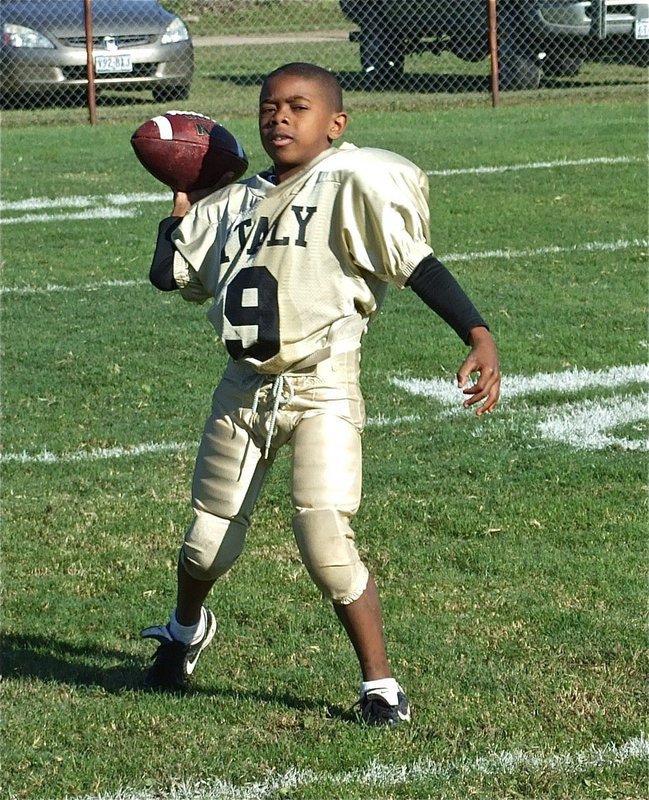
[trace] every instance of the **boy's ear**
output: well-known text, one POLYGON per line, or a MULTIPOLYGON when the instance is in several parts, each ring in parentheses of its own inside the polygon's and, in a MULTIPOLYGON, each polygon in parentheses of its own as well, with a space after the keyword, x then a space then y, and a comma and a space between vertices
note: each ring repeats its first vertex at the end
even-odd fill
POLYGON ((334 141, 342 136, 347 125, 348 120, 348 116, 346 112, 337 112, 332 118, 328 134, 329 141, 334 141))

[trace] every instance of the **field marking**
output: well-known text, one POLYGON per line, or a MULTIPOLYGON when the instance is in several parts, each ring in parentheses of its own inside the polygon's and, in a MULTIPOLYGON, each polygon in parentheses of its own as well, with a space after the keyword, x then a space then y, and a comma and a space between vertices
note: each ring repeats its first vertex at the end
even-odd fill
POLYGON ((441 176, 445 177, 469 174, 498 174, 513 171, 548 169, 581 166, 645 163, 646 159, 626 156, 612 157, 604 156, 580 159, 562 159, 554 161, 547 161, 494 166, 483 166, 464 168, 433 170, 426 171, 427 176, 441 176))
MULTIPOLYGON (((611 252, 628 249, 649 247, 649 239, 633 239, 631 240, 618 240, 614 242, 590 242, 569 246, 549 246, 525 250, 491 250, 468 253, 450 253, 441 257, 445 263, 474 261, 484 259, 503 259, 528 258, 551 254, 586 252, 611 252)), ((85 291, 94 291, 106 288, 129 288, 142 285, 150 286, 149 280, 107 280, 69 286, 64 285, 48 284, 43 287, 28 286, 0 287, 0 295, 31 295, 60 292, 85 291)))
MULTIPOLYGON (((607 397, 595 399, 575 399, 541 410, 541 418, 535 425, 540 438, 567 445, 578 450, 600 450, 610 448, 618 448, 629 451, 649 449, 649 442, 642 435, 642 424, 649 419, 649 395, 643 393, 634 395, 607 397), (638 426, 639 439, 615 435, 615 429, 624 425, 638 426)), ((649 365, 631 365, 593 371, 577 369, 552 373, 541 373, 531 376, 503 376, 501 388, 501 405, 505 405, 513 398, 548 392, 571 394, 588 389, 612 389, 633 384, 646 384, 649 380, 649 365)), ((412 395, 428 397, 441 403, 445 408, 444 415, 456 415, 463 411, 460 403, 461 391, 453 381, 441 379, 428 380, 393 377, 391 383, 412 395)))
MULTIPOLYGON (((501 405, 516 397, 547 392, 566 394, 593 388, 612 388, 649 381, 649 365, 626 365, 597 370, 575 369, 550 373, 539 373, 529 376, 504 375, 502 379, 500 401, 501 405)), ((392 377, 390 383, 414 396, 424 396, 440 402, 450 410, 460 413, 462 409, 457 407, 462 393, 454 381, 439 378, 423 379, 392 377)))
MULTIPOLYGON (((198 441, 194 442, 150 442, 132 445, 85 449, 64 453, 57 454, 45 448, 35 453, 30 453, 25 450, 18 452, 0 452, 0 463, 39 464, 56 464, 124 458, 145 455, 155 455, 185 451, 198 448, 198 441)), ((419 416, 415 415, 389 418, 382 416, 367 419, 366 428, 394 428, 419 421, 419 416)))
MULTIPOLYGON (((365 766, 339 773, 291 768, 281 774, 273 773, 262 781, 240 785, 218 778, 207 781, 184 781, 165 791, 163 796, 169 800, 259 800, 293 793, 301 788, 318 785, 332 789, 343 787, 398 787, 437 779, 461 781, 476 776, 505 776, 520 773, 533 774, 537 772, 570 775, 579 775, 590 771, 615 768, 634 761, 643 764, 649 762, 649 743, 643 734, 620 744, 610 743, 575 752, 546 753, 520 750, 494 752, 471 759, 465 757, 440 761, 429 758, 421 758, 409 764, 383 763, 375 759, 365 766)), ((86 795, 75 800, 155 800, 161 796, 160 790, 151 789, 139 790, 123 789, 112 794, 86 795)))
POLYGON ((579 403, 555 407, 545 414, 544 418, 538 425, 538 430, 543 438, 569 445, 576 449, 594 450, 615 447, 627 450, 649 450, 649 442, 645 439, 632 440, 627 437, 620 437, 608 432, 622 425, 631 425, 649 420, 649 394, 643 394, 638 396, 615 397, 596 400, 586 400, 579 403))
POLYGON ((25 223, 34 223, 69 221, 121 219, 133 217, 134 213, 139 214, 139 212, 131 209, 109 208, 103 207, 101 208, 91 208, 75 212, 54 214, 27 214, 17 218, 0 218, 0 224, 25 223))
POLYGON ((110 280, 93 282, 71 286, 52 284, 48 284, 42 287, 29 286, 5 287, 0 287, 0 295, 37 295, 62 292, 89 291, 93 291, 110 288, 131 288, 137 286, 151 286, 150 281, 143 279, 137 280, 110 280))
MULTIPOLYGON (((623 425, 633 425, 649 420, 649 395, 640 394, 631 396, 571 400, 541 411, 541 420, 536 423, 536 430, 541 438, 567 445, 579 450, 598 450, 615 447, 625 450, 648 450, 648 440, 616 436, 613 430, 623 425)), ((503 376, 501 388, 501 405, 505 405, 512 399, 547 392, 571 394, 588 389, 613 389, 634 384, 649 383, 649 365, 628 365, 593 371, 576 369, 552 373, 541 373, 531 376, 503 376)), ((463 412, 460 403, 461 391, 454 382, 447 379, 418 379, 393 377, 390 383, 413 395, 426 397, 437 401, 445 407, 444 415, 455 415, 463 412)))
POLYGON ((611 252, 633 248, 644 248, 649 247, 649 239, 632 239, 628 240, 617 240, 613 242, 590 242, 568 246, 559 246, 555 245, 523 250, 505 250, 501 249, 463 253, 450 253, 442 255, 442 260, 447 263, 472 261, 484 259, 512 259, 581 252, 611 252))
POLYGON ((150 442, 141 444, 126 446, 117 446, 109 448, 95 448, 60 454, 44 449, 37 453, 30 454, 26 451, 15 453, 0 453, 0 463, 17 463, 24 464, 33 463, 46 464, 69 463, 88 461, 94 461, 143 455, 172 453, 185 450, 198 445, 187 442, 181 443, 177 442, 157 443, 150 442))
MULTIPOLYGON (((602 449, 606 447, 619 447, 626 450, 648 449, 647 443, 613 435, 609 431, 622 425, 639 423, 649 418, 649 395, 642 394, 633 396, 583 400, 557 405, 542 411, 543 417, 536 427, 541 437, 566 444, 577 449, 602 449)), ((579 369, 526 376, 504 376, 501 393, 501 405, 514 398, 548 392, 571 394, 588 389, 610 389, 649 382, 649 365, 629 365, 594 371, 579 369)), ((86 449, 57 454, 45 448, 35 454, 25 451, 0 453, 0 463, 39 464, 55 464, 93 461, 178 452, 196 448, 197 442, 147 442, 142 444, 86 449)), ((468 413, 461 405, 464 396, 455 383, 448 379, 418 379, 393 377, 389 382, 414 396, 423 396, 440 402, 444 407, 444 414, 468 413)), ((366 428, 392 428, 418 423, 420 415, 380 416, 367 418, 366 428)))
MULTIPOLYGON (((142 214, 139 205, 146 203, 171 202, 171 190, 166 192, 94 195, 80 195, 61 198, 35 197, 12 201, 0 201, 0 225, 20 224, 39 222, 57 222, 69 220, 125 218, 142 214), (3 215, 5 211, 14 212, 26 211, 32 213, 10 216, 3 215), (78 209, 67 212, 61 210, 67 208, 78 209)), ((427 170, 426 175, 447 177, 472 174, 487 175, 527 170, 554 169, 597 165, 612 166, 623 164, 645 163, 646 159, 640 157, 620 156, 614 157, 602 156, 579 159, 562 159, 551 161, 520 163, 505 165, 482 165, 475 167, 435 170, 427 170)))
POLYGON ((170 198, 170 191, 165 193, 134 193, 126 194, 122 193, 103 195, 92 195, 70 196, 58 198, 36 197, 12 201, 6 201, 0 200, 0 211, 9 210, 19 210, 34 211, 42 209, 83 208, 101 203, 117 206, 129 206, 135 203, 157 202, 170 198))
POLYGON ((100 195, 79 195, 59 198, 35 197, 12 201, 0 201, 0 223, 4 225, 37 222, 53 222, 89 219, 105 219, 126 218, 141 214, 140 205, 147 203, 171 202, 171 189, 164 193, 124 193, 100 195), (18 216, 5 216, 6 211, 13 212, 19 211, 32 212, 18 216), (73 209, 68 212, 63 209, 73 209))

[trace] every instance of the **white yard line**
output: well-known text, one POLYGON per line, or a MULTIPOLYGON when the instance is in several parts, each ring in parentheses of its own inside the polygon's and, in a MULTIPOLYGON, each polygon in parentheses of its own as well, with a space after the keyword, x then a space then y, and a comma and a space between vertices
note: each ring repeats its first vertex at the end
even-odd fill
POLYGON ((487 165, 474 167, 436 170, 428 170, 426 175, 447 177, 459 175, 466 175, 479 174, 483 175, 498 174, 515 171, 547 169, 601 165, 610 165, 644 163, 646 159, 625 156, 609 157, 604 156, 580 159, 562 159, 554 161, 535 162, 506 165, 488 166, 487 165))
MULTIPOLYGON (((519 750, 494 752, 474 758, 458 758, 441 761, 425 758, 407 764, 387 763, 375 760, 363 767, 343 772, 321 772, 291 768, 280 774, 274 773, 262 781, 240 785, 218 778, 207 781, 185 781, 164 792, 166 800, 259 800, 286 795, 293 796, 301 788, 318 785, 322 787, 323 796, 335 797, 330 793, 345 787, 370 788, 374 786, 383 788, 410 785, 432 780, 453 780, 457 782, 474 777, 542 773, 547 779, 547 774, 580 775, 590 771, 616 768, 633 761, 643 764, 649 762, 649 741, 642 735, 620 744, 610 743, 575 752, 549 753, 519 750)), ((154 789, 143 790, 123 789, 115 793, 84 796, 75 800, 155 800, 162 795, 154 789)))
POLYGON ((480 251, 465 253, 450 253, 439 256, 445 263, 460 262, 469 262, 484 259, 505 259, 509 260, 558 254, 582 252, 611 252, 635 248, 649 248, 649 239, 633 239, 631 240, 617 240, 613 242, 590 242, 567 246, 560 246, 556 245, 520 250, 507 250, 503 249, 480 251))
MULTIPOLYGON (((640 249, 649 247, 649 239, 634 239, 632 240, 619 240, 612 242, 589 242, 568 246, 548 246, 523 250, 494 250, 478 251, 470 253, 451 253, 440 256, 445 263, 462 262, 467 262, 485 259, 503 259, 510 260, 520 258, 531 258, 551 254, 583 252, 611 252, 636 248, 640 249)), ((28 286, 0 287, 0 295, 32 295, 58 292, 85 291, 93 291, 108 288, 129 288, 140 285, 145 286, 151 285, 146 279, 121 281, 115 280, 99 281, 69 286, 64 285, 48 284, 42 287, 28 286)))
POLYGON ((0 201, 0 212, 7 210, 33 211, 45 209, 82 208, 101 205, 116 206, 128 206, 139 203, 161 202, 170 199, 171 193, 169 189, 166 193, 143 193, 96 195, 81 195, 56 198, 36 197, 13 201, 0 201))
MULTIPOLYGON (((148 442, 139 444, 106 448, 98 448, 84 449, 66 453, 55 453, 47 449, 34 453, 30 453, 26 451, 16 452, 0 452, 0 463, 39 464, 56 464, 124 458, 143 455, 156 455, 197 449, 198 442, 148 442)), ((367 418, 366 428, 394 428, 413 423, 420 419, 416 414, 407 416, 390 418, 382 416, 375 418, 367 418)))
POLYGON ((46 449, 36 453, 29 453, 25 451, 14 453, 0 453, 0 463, 14 463, 27 464, 31 463, 50 464, 68 463, 114 459, 142 455, 171 453, 186 450, 193 446, 197 448, 197 444, 172 442, 153 443, 153 442, 128 446, 117 446, 110 448, 95 448, 65 453, 57 454, 46 449))
POLYGON ((93 282, 69 286, 53 284, 47 284, 42 287, 29 286, 3 287, 0 288, 0 295, 38 295, 62 292, 81 292, 92 291, 115 288, 131 288, 137 286, 151 286, 150 282, 144 278, 140 280, 110 280, 93 282))
MULTIPOLYGON (((641 392, 634 394, 607 396, 594 399, 582 398, 568 399, 549 408, 541 408, 537 415, 536 430, 539 438, 566 445, 577 450, 599 450, 616 448, 627 451, 643 451, 649 449, 649 444, 643 433, 646 422, 649 418, 649 395, 641 392), (637 434, 631 438, 617 434, 617 428, 628 425, 637 434)), ((501 406, 506 406, 511 399, 547 392, 570 395, 589 389, 601 389, 610 390, 632 385, 643 385, 649 383, 649 365, 629 365, 594 371, 577 369, 553 373, 541 373, 531 376, 504 375, 501 388, 501 406)), ((447 379, 418 379, 393 377, 390 382, 412 395, 426 397, 441 403, 445 408, 444 415, 455 415, 463 412, 461 404, 462 395, 455 383, 447 379)))
MULTIPOLYGON (((171 192, 167 191, 157 193, 145 193, 72 196, 59 198, 35 197, 13 201, 0 201, 0 224, 6 225, 39 222, 59 222, 67 220, 92 219, 106 219, 141 215, 140 205, 147 203, 170 202, 171 192), (6 216, 4 212, 30 212, 25 214, 6 216), (64 211, 64 209, 78 209, 75 211, 64 211)), ((539 162, 516 163, 507 165, 479 165, 474 167, 432 170, 428 170, 426 175, 448 177, 466 175, 494 175, 518 171, 598 166, 611 166, 646 163, 646 159, 628 156, 603 156, 579 159, 562 159, 539 162)))
POLYGON ((593 400, 582 400, 579 404, 561 405, 551 408, 537 427, 542 438, 567 445, 577 450, 600 450, 606 448, 617 448, 625 450, 649 450, 649 445, 646 436, 642 436, 644 425, 649 418, 649 395, 643 393, 636 396, 626 396, 593 400), (615 435, 615 429, 622 426, 638 426, 638 438, 631 439, 615 435))
MULTIPOLYGON (((646 383, 649 379, 649 364, 617 366, 600 370, 575 369, 551 373, 540 373, 530 376, 503 375, 501 389, 501 405, 516 397, 548 392, 567 394, 594 388, 612 389, 631 384, 646 383)), ((427 379, 393 377, 390 381, 396 386, 414 396, 424 396, 439 402, 449 409, 457 408, 461 391, 453 381, 439 378, 427 379)))
POLYGON ((75 195, 57 198, 35 197, 12 201, 0 201, 0 224, 5 225, 39 222, 58 222, 85 219, 108 219, 132 217, 141 215, 141 204, 171 202, 171 189, 165 192, 95 195, 75 195), (16 212, 29 212, 16 215, 16 212), (13 212, 8 217, 7 212, 13 212))
MULTIPOLYGON (((633 396, 606 398, 596 400, 579 400, 576 404, 568 402, 545 410, 543 419, 536 425, 541 438, 550 439, 580 449, 601 449, 614 446, 627 450, 647 449, 646 441, 617 437, 609 432, 622 425, 642 423, 649 417, 648 396, 641 394, 633 396)), ((647 383, 649 379, 649 365, 629 365, 600 370, 571 370, 553 373, 541 373, 530 376, 504 376, 500 403, 505 404, 513 398, 547 392, 570 394, 589 389, 614 389, 624 386, 647 383)), ((55 453, 46 448, 34 453, 25 451, 0 453, 0 463, 37 464, 60 464, 162 454, 195 449, 197 442, 146 442, 139 444, 101 448, 83 449, 65 453, 55 453)), ((392 384, 412 395, 423 396, 439 401, 445 408, 445 413, 466 413, 461 404, 463 397, 460 389, 450 380, 437 378, 428 380, 396 377, 391 380, 392 384)), ((394 428, 417 423, 421 418, 417 415, 387 417, 380 415, 367 420, 367 429, 394 428)))

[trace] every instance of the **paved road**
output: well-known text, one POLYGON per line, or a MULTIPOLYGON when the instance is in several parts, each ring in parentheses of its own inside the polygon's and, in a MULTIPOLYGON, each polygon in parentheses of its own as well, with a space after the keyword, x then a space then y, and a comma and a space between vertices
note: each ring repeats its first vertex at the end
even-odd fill
POLYGON ((279 44, 286 44, 294 42, 317 42, 346 41, 349 35, 348 31, 334 30, 336 31, 316 31, 264 34, 253 34, 201 36, 193 37, 193 42, 196 47, 221 46, 262 45, 279 44))

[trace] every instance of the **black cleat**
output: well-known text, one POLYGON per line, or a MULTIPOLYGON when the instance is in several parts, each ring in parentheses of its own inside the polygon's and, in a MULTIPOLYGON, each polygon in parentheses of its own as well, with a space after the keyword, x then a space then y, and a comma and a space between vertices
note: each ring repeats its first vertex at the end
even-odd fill
POLYGON ((141 632, 142 638, 152 638, 159 642, 159 646, 154 655, 154 662, 145 676, 144 685, 145 689, 180 692, 186 689, 188 681, 193 672, 201 653, 210 643, 214 636, 217 624, 214 615, 210 610, 203 608, 206 623, 205 632, 201 640, 191 645, 185 644, 172 638, 168 625, 148 627, 141 632))
POLYGON ((360 698, 361 717, 364 723, 371 726, 395 726, 411 720, 411 714, 409 702, 405 694, 399 689, 397 696, 397 705, 390 705, 382 694, 374 693, 370 690, 360 698))

